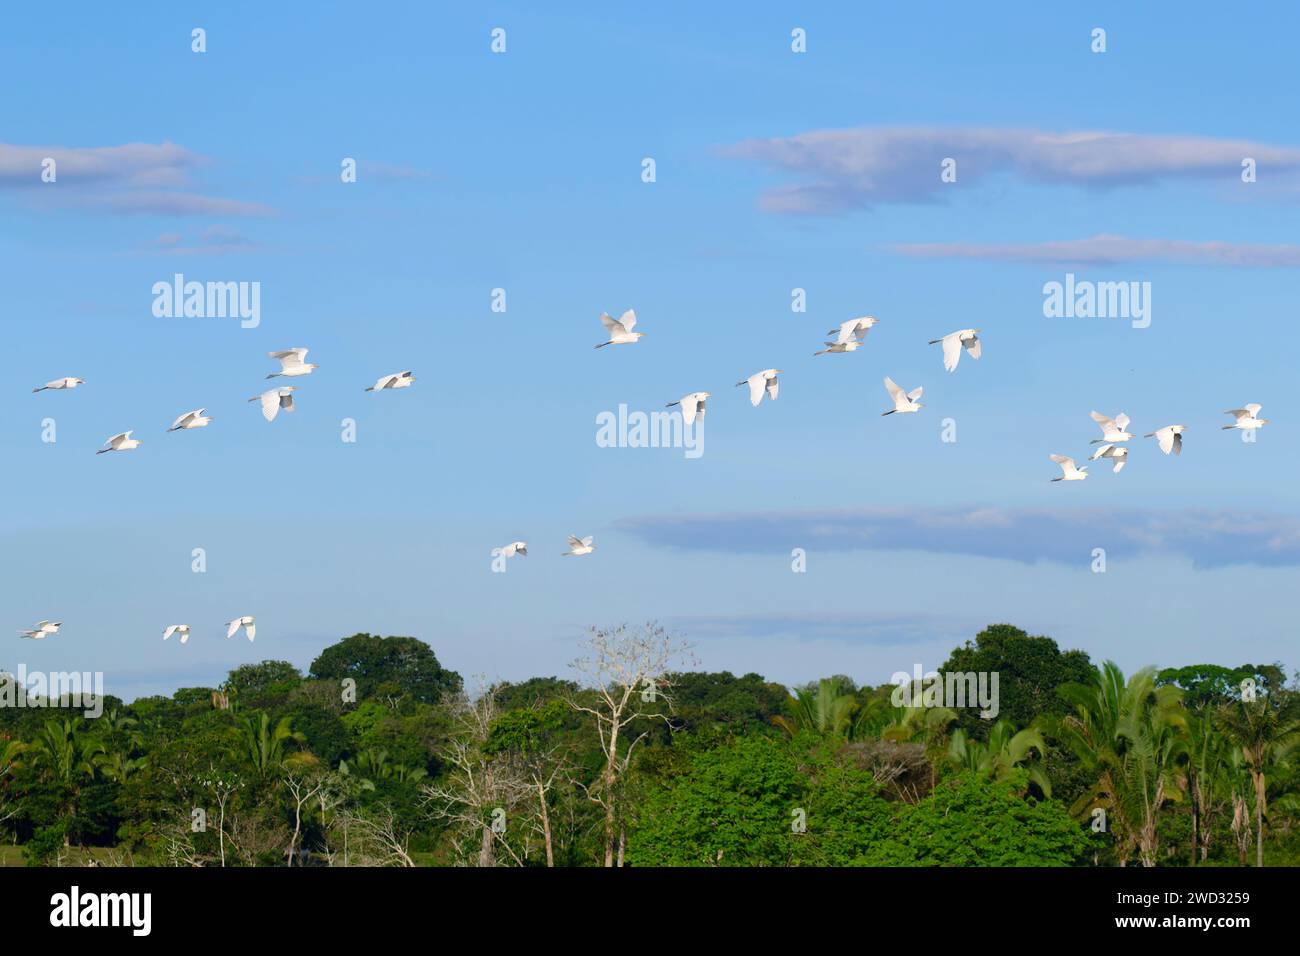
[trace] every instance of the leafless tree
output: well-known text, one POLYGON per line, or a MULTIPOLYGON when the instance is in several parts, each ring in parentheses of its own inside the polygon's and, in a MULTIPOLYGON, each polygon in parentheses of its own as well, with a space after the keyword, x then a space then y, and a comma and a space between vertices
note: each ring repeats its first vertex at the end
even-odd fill
POLYGON ((301 834, 302 814, 303 808, 315 799, 326 784, 325 777, 319 773, 305 774, 287 768, 282 775, 282 781, 294 806, 294 826, 286 853, 286 865, 292 867, 298 840, 301 834))
POLYGON ((391 866, 414 867, 415 863, 409 854, 409 833, 403 831, 392 808, 386 804, 364 812, 356 808, 345 807, 338 810, 338 818, 347 834, 348 846, 347 865, 358 866, 391 866))
POLYGON ((655 622, 637 628, 623 625, 607 629, 591 628, 584 644, 585 655, 572 664, 587 692, 570 695, 569 705, 593 720, 604 756, 604 768, 598 782, 586 788, 588 798, 599 805, 604 815, 604 866, 621 865, 625 840, 621 818, 623 781, 635 749, 649 731, 645 729, 633 736, 627 729, 635 720, 668 720, 672 710, 671 687, 667 675, 675 663, 684 658, 691 662, 689 645, 676 638, 655 622))
POLYGON ((451 831, 459 853, 466 859, 476 855, 478 867, 497 866, 502 852, 514 865, 522 865, 523 859, 511 844, 509 826, 521 793, 518 769, 508 761, 495 759, 483 750, 497 712, 494 694, 480 682, 479 692, 473 700, 462 694, 452 703, 454 730, 439 756, 451 768, 444 780, 424 784, 421 789, 427 811, 433 819, 445 822, 451 831), (493 826, 499 822, 505 822, 507 832, 498 832, 493 826))

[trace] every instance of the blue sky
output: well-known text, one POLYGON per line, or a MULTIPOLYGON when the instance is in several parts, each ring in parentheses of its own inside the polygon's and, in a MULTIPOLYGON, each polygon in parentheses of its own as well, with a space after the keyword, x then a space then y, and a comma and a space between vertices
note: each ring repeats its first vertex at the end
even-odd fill
POLYGON ((1292 660, 1291 594, 1300 560, 1290 336, 1299 268, 1300 139, 1285 101, 1297 14, 1283 7, 1247 17, 1203 3, 1168 13, 1120 5, 817 9, 784 4, 587 6, 543 14, 532 5, 318 4, 308 14, 241 3, 12 11, 0 43, 0 73, 12 95, 0 107, 0 254, 6 266, 0 443, 7 465, 5 612, 14 631, 44 617, 65 622, 57 639, 11 645, 0 666, 105 671, 108 690, 126 696, 218 681, 231 666, 270 657, 307 665, 324 646, 354 631, 417 635, 461 673, 507 678, 566 672, 585 626, 658 618, 693 641, 701 665, 796 683, 838 671, 875 684, 918 662, 930 668, 986 623, 1005 620, 1124 665, 1292 660), (705 452, 597 447, 595 416, 623 404, 649 412, 693 390, 710 390, 705 452), (1129 413, 1139 434, 1176 421, 1190 426, 1180 458, 1135 439, 1126 471, 1058 484, 1049 452, 1088 456, 1092 410, 1129 413), (192 280, 261 282, 261 325, 245 330, 232 318, 155 318, 151 288, 179 271, 192 280), (1042 287, 1069 272, 1084 280, 1151 282, 1152 320, 1044 318, 1042 287), (297 411, 268 425, 245 400, 266 386, 267 351, 298 346, 321 368, 299 383, 297 411), (964 326, 983 329, 984 357, 947 375, 928 340, 964 326), (881 319, 857 354, 813 357, 827 328, 864 313, 881 319), (636 308, 645 340, 600 351, 599 312, 636 308), (753 409, 733 383, 765 367, 783 368, 780 400, 753 409), (1244 402, 1261 402, 1271 423, 1252 445, 1218 428, 1244 402), (885 417, 884 375, 926 392, 919 415, 885 417), (378 376, 409 367, 419 379, 407 392, 364 394, 378 376), (216 420, 201 431, 164 434, 173 417, 203 405, 216 420), (104 438, 131 427, 146 443, 134 452, 94 456, 104 438), (224 639, 222 621, 256 614, 258 642, 224 639), (490 549, 522 538, 531 550, 492 574, 490 549), (595 555, 560 559, 567 533, 595 535, 595 555), (29 392, 64 374, 88 380, 75 392, 29 392), (186 648, 158 638, 178 621, 195 627, 186 648), (39 158, 59 159, 58 182, 40 183, 39 158), (958 159, 958 182, 938 184, 942 157, 958 159), (1258 182, 1241 183, 1240 156, 1258 158, 1258 182), (342 158, 358 160, 358 182, 339 182, 342 158), (1107 573, 1091 573, 1092 548, 1108 549, 1107 573), (506 29, 507 53, 489 52, 492 28, 506 29), (1092 28, 1107 29, 1107 52, 1090 52, 1092 28), (190 51, 192 28, 207 30, 207 53, 190 51), (789 569, 794 547, 808 551, 806 574, 789 569), (207 573, 190 572, 194 547, 207 550, 207 573), (807 53, 790 51, 793 28, 807 30, 807 53), (507 313, 490 311, 492 289, 506 289, 507 313), (791 289, 806 289, 807 312, 791 312, 791 289), (357 442, 340 441, 342 419, 357 420, 357 442), (957 442, 939 441, 943 418, 956 420, 957 442), (57 443, 40 441, 45 417, 57 421, 57 443), (641 182, 642 158, 655 159, 657 181, 641 182))

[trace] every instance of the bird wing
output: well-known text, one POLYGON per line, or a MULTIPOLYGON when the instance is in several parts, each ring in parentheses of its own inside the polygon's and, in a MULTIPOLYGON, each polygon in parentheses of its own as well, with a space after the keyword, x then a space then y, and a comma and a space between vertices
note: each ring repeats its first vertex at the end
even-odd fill
POLYGON ((1173 446, 1175 454, 1181 454, 1181 450, 1183 441, 1181 433, 1173 433, 1173 446))
POLYGON ((165 641, 169 639, 178 629, 178 625, 172 625, 167 627, 163 635, 163 640, 165 641))
POLYGON ((1074 468, 1074 460, 1070 457, 1057 454, 1050 454, 1049 457, 1052 461, 1064 466, 1068 465, 1070 468, 1074 468))
POLYGON ((1121 456, 1115 459, 1115 463, 1112 472, 1118 474, 1123 468, 1126 463, 1126 457, 1121 456))
POLYGON ((269 357, 276 359, 280 361, 283 369, 287 369, 291 367, 298 367, 303 365, 308 349, 304 348, 296 348, 292 349, 268 353, 269 357))
POLYGON ((913 402, 919 399, 923 393, 923 387, 918 387, 908 393, 907 397, 913 402))
POLYGON ((889 394, 894 401, 896 405, 902 403, 903 391, 891 378, 885 376, 884 384, 889 394))
POLYGON ((747 380, 752 405, 756 406, 760 404, 762 398, 766 383, 762 373, 758 373, 749 377, 747 380))
POLYGON ((1170 428, 1166 427, 1157 430, 1155 434, 1160 448, 1163 453, 1169 454, 1174 446, 1178 437, 1170 428))
POLYGON ((767 382, 766 390, 770 400, 777 400, 779 389, 779 379, 775 376, 767 382))
POLYGON ((571 534, 567 537, 568 542, 571 547, 577 547, 581 546, 582 542, 576 536, 571 534))
POLYGON ((254 623, 245 624, 245 632, 247 637, 250 642, 254 641, 256 632, 256 626, 254 623))
POLYGON ((1120 430, 1126 429, 1130 423, 1129 417, 1125 413, 1121 413, 1115 417, 1114 422, 1120 430))
POLYGON ((1238 421, 1244 418, 1252 417, 1251 412, 1247 409, 1233 409, 1225 411, 1225 414, 1230 414, 1238 421))
POLYGON ((589 535, 581 539, 581 545, 584 547, 590 547, 593 540, 593 536, 589 535))
POLYGON ((633 329, 637 322, 637 318, 634 310, 629 309, 620 316, 618 322, 625 330, 629 332, 633 329))
POLYGON ((1257 417, 1262 408, 1262 405, 1258 403, 1251 403, 1244 406, 1250 417, 1257 417))
POLYGON ((1111 444, 1103 444, 1097 449, 1091 457, 1091 460, 1095 460, 1106 455, 1114 446, 1111 444))
POLYGON ((132 433, 128 431, 126 432, 117 434, 108 438, 106 444, 115 447, 132 433))
POLYGON ((836 344, 845 344, 857 338, 857 331, 858 319, 851 319, 840 324, 836 340, 836 344))
POLYGON ((183 423, 188 421, 200 414, 204 410, 200 409, 199 410, 188 412, 177 418, 173 423, 171 427, 173 429, 181 427, 183 423))
POLYGON ((241 618, 237 618, 229 622, 226 637, 228 638, 233 637, 241 625, 241 618))
POLYGON ((953 333, 943 337, 942 341, 944 368, 950 372, 954 371, 958 365, 961 355, 962 347, 960 333, 953 333))
POLYGON ((278 391, 274 389, 261 394, 260 399, 261 410, 265 420, 269 422, 273 421, 277 415, 280 407, 280 397, 278 391))
POLYGON ((973 335, 963 340, 963 344, 973 359, 979 359, 981 356, 981 342, 977 335, 973 335))
POLYGON ((698 399, 693 396, 688 396, 683 398, 680 402, 684 424, 688 426, 694 423, 700 403, 698 399))
POLYGON ((611 336, 628 331, 621 322, 612 318, 608 313, 601 313, 600 320, 611 336))
POLYGON ((294 412, 294 399, 293 394, 289 392, 284 392, 279 397, 279 405, 287 412, 294 412))
POLYGON ((1099 424, 1104 432, 1111 426, 1115 424, 1113 420, 1095 411, 1090 411, 1090 417, 1099 424))

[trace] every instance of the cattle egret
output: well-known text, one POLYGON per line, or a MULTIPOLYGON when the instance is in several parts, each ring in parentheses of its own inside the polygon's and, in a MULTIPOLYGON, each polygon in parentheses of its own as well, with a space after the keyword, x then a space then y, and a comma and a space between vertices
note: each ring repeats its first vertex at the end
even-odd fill
POLYGON ((1112 459, 1114 463, 1113 472, 1118 474, 1124 466, 1128 453, 1128 448, 1111 444, 1104 444, 1091 456, 1090 460, 1096 460, 1103 457, 1112 459))
POLYGON ((249 641, 254 641, 256 631, 255 620, 253 616, 246 615, 236 618, 227 624, 227 639, 234 636, 242 626, 249 641))
POLYGON ((517 554, 527 556, 527 544, 523 541, 515 541, 508 545, 499 549, 497 553, 501 556, 508 558, 515 556, 517 554))
POLYGON ((130 430, 111 437, 106 442, 110 447, 101 449, 95 453, 100 454, 112 451, 119 451, 132 450, 138 447, 143 441, 131 438, 133 431, 130 430))
POLYGON ((168 432, 179 430, 198 428, 207 426, 213 418, 203 415, 205 409, 201 408, 178 417, 167 430, 168 432))
POLYGON ((1162 452, 1167 455, 1171 453, 1180 454, 1183 440, 1182 433, 1185 429, 1186 425, 1169 425, 1143 436, 1147 437, 1155 437, 1162 452))
POLYGON ((1052 482, 1083 480, 1087 478, 1086 465, 1082 468, 1077 468, 1073 459, 1067 456, 1051 454, 1050 459, 1062 467, 1063 476, 1051 479, 1052 482))
POLYGON ((814 357, 824 354, 833 353, 841 353, 852 352, 856 350, 863 344, 860 340, 853 339, 843 342, 825 342, 827 348, 814 353, 814 357))
POLYGON ((190 626, 185 624, 167 626, 162 639, 165 641, 169 639, 174 632, 180 634, 180 644, 184 644, 188 642, 190 631, 190 626))
POLYGON ((52 622, 43 620, 39 622, 30 629, 20 632, 22 638, 27 639, 40 640, 52 635, 57 634, 61 626, 61 622, 52 622))
POLYGON ((895 408, 882 414, 882 416, 896 413, 914 413, 924 406, 917 401, 923 393, 923 387, 918 387, 907 393, 890 378, 886 377, 883 383, 895 404, 895 408))
POLYGON ((751 376, 745 380, 736 383, 736 387, 748 384, 752 406, 758 406, 762 399, 765 388, 770 399, 774 401, 778 398, 779 384, 778 376, 783 371, 778 369, 767 369, 751 376))
POLYGON ((877 319, 869 316, 847 320, 835 329, 828 330, 827 334, 836 335, 836 344, 843 344, 851 341, 862 342, 872 327, 877 323, 877 319))
POLYGON ((706 400, 711 393, 701 391, 688 394, 678 401, 668 403, 665 407, 681 406, 683 421, 688 426, 693 424, 698 414, 701 419, 705 416, 706 400))
POLYGON ((1228 410, 1224 412, 1235 417, 1235 424, 1222 426, 1222 430, 1234 429, 1255 430, 1260 428, 1270 420, 1258 418, 1258 414, 1262 407, 1259 403, 1250 403, 1239 409, 1228 410))
POLYGON ((609 314, 601 312, 600 320, 609 333, 609 340, 594 347, 598 349, 607 345, 626 344, 635 344, 646 332, 632 332, 637 320, 634 310, 629 309, 617 320, 613 319, 609 314))
POLYGON ((593 539, 590 535, 580 539, 573 535, 569 535, 568 540, 571 550, 562 554, 562 556, 580 556, 592 553, 595 549, 592 543, 593 539))
POLYGON ((54 390, 71 389, 85 383, 83 379, 71 377, 66 377, 48 382, 42 386, 32 389, 33 393, 37 393, 44 390, 54 390))
POLYGON ((1091 445, 1103 442, 1112 444, 1129 440, 1134 436, 1125 430, 1130 423, 1130 419, 1126 414, 1122 413, 1111 419, 1093 410, 1089 415, 1100 427, 1103 433, 1103 438, 1092 440, 1091 445))
POLYGON ((249 402, 260 402, 262 414, 266 421, 271 422, 275 420, 281 408, 290 413, 294 410, 294 401, 292 392, 296 390, 297 386, 286 386, 271 389, 258 396, 250 397, 249 402))
POLYGON ((267 374, 268 379, 280 376, 287 377, 295 377, 309 374, 319 366, 314 363, 304 363, 308 348, 295 348, 286 350, 267 353, 269 357, 279 360, 281 364, 281 372, 267 374))
POLYGON ((404 388, 410 387, 415 379, 411 371, 404 371, 380 377, 374 385, 364 390, 368 392, 380 390, 404 388))
POLYGON ((935 344, 942 343, 943 359, 944 366, 947 371, 952 372, 957 368, 963 348, 970 353, 973 359, 979 359, 981 355, 981 344, 978 337, 979 329, 964 329, 946 335, 939 339, 931 340, 928 344, 935 344))

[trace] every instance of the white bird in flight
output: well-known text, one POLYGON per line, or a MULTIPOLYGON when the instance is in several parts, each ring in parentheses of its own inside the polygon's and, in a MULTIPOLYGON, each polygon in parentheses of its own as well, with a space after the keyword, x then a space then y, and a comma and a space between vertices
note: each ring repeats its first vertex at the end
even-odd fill
POLYGON ((1262 407, 1259 403, 1250 403, 1239 409, 1228 410, 1224 412, 1235 417, 1235 424, 1222 426, 1222 430, 1234 429, 1255 430, 1260 428, 1270 420, 1257 417, 1262 407))
POLYGON ((590 535, 580 539, 573 535, 569 535, 568 540, 571 550, 562 554, 562 556, 580 556, 592 553, 595 549, 592 543, 593 539, 590 535))
POLYGON ((1112 459, 1114 463, 1113 472, 1117 474, 1123 469, 1128 453, 1127 447, 1110 444, 1104 444, 1091 456, 1090 460, 1097 460, 1103 457, 1112 459))
POLYGON ((304 359, 309 350, 304 347, 266 353, 268 357, 279 360, 281 364, 281 372, 267 374, 268 379, 280 376, 289 377, 295 377, 309 374, 319 366, 314 363, 305 363, 304 359))
POLYGON ((365 389, 367 392, 390 389, 406 388, 410 386, 415 379, 411 371, 405 371, 384 376, 377 380, 374 385, 365 389))
POLYGON ((924 405, 916 400, 923 395, 923 387, 918 387, 907 393, 890 378, 886 376, 883 383, 895 404, 895 408, 882 414, 882 416, 897 413, 912 413, 917 411, 924 405))
POLYGON ((257 396, 250 398, 249 402, 260 402, 262 414, 266 421, 271 422, 275 420, 281 408, 290 413, 294 410, 294 401, 292 393, 296 390, 296 386, 285 386, 271 389, 257 396))
POLYGON ((234 636, 242 626, 249 641, 253 641, 256 633, 255 618, 249 615, 246 615, 236 618, 227 624, 227 639, 234 636))
POLYGON ((814 357, 824 354, 833 353, 848 353, 857 350, 863 343, 859 340, 850 338, 847 342, 825 342, 827 348, 814 353, 814 357))
POLYGON ((1100 427, 1103 433, 1103 438, 1091 440, 1091 445, 1103 442, 1112 444, 1129 440, 1134 436, 1126 430, 1131 420, 1123 412, 1111 419, 1093 410, 1089 415, 1100 427))
POLYGON ((935 344, 942 343, 943 361, 945 369, 950 372, 955 371, 960 360, 963 348, 968 351, 973 359, 979 359, 981 355, 981 344, 978 337, 979 329, 963 329, 948 334, 939 339, 932 340, 927 344, 935 344))
POLYGON ((61 626, 61 622, 52 622, 43 620, 39 622, 30 629, 20 632, 22 638, 27 639, 40 640, 52 635, 57 634, 61 626))
POLYGON ((527 543, 523 541, 515 541, 504 547, 498 549, 497 553, 501 556, 508 558, 513 557, 517 554, 527 556, 527 543))
POLYGON ((121 451, 132 450, 138 447, 143 441, 131 438, 133 430, 127 431, 110 437, 106 442, 109 447, 98 450, 95 454, 100 454, 112 451, 121 451))
POLYGON ((194 411, 188 412, 177 418, 167 430, 168 432, 203 427, 207 426, 211 421, 211 417, 203 415, 204 407, 194 411))
POLYGON ((637 320, 634 310, 629 309, 617 320, 613 319, 608 313, 601 312, 600 320, 609 333, 609 340, 594 347, 598 349, 607 345, 628 344, 635 344, 646 332, 632 332, 637 320))
POLYGON ((672 403, 668 403, 665 407, 681 406, 684 425, 692 425, 697 417, 703 418, 706 410, 706 400, 711 394, 707 392, 702 391, 691 393, 672 403))
POLYGON ((175 633, 180 633, 180 644, 185 645, 189 638, 190 630, 190 626, 186 624, 176 624, 166 628, 162 638, 165 642, 175 633))
POLYGON ((1051 479, 1052 482, 1083 480, 1088 477, 1086 466, 1082 468, 1077 468, 1073 459, 1067 456, 1051 454, 1050 459, 1062 467, 1063 476, 1051 479))
POLYGON ((878 321, 875 317, 867 316, 848 320, 842 323, 835 329, 828 330, 827 334, 836 335, 835 344, 843 344, 853 341, 859 343, 863 342, 868 332, 878 321))
POLYGON ((1185 429, 1186 425, 1169 425, 1142 436, 1156 438, 1161 451, 1167 455, 1171 453, 1180 454, 1183 442, 1182 433, 1185 429))
POLYGON ((71 389, 85 383, 83 379, 72 377, 66 377, 48 382, 42 386, 32 389, 33 393, 37 393, 44 390, 54 390, 71 389))
POLYGON ((778 398, 779 384, 778 376, 783 371, 778 369, 766 369, 755 374, 740 382, 736 383, 736 387, 748 384, 749 388, 751 404, 757 407, 762 400, 765 388, 770 399, 774 401, 778 398))

